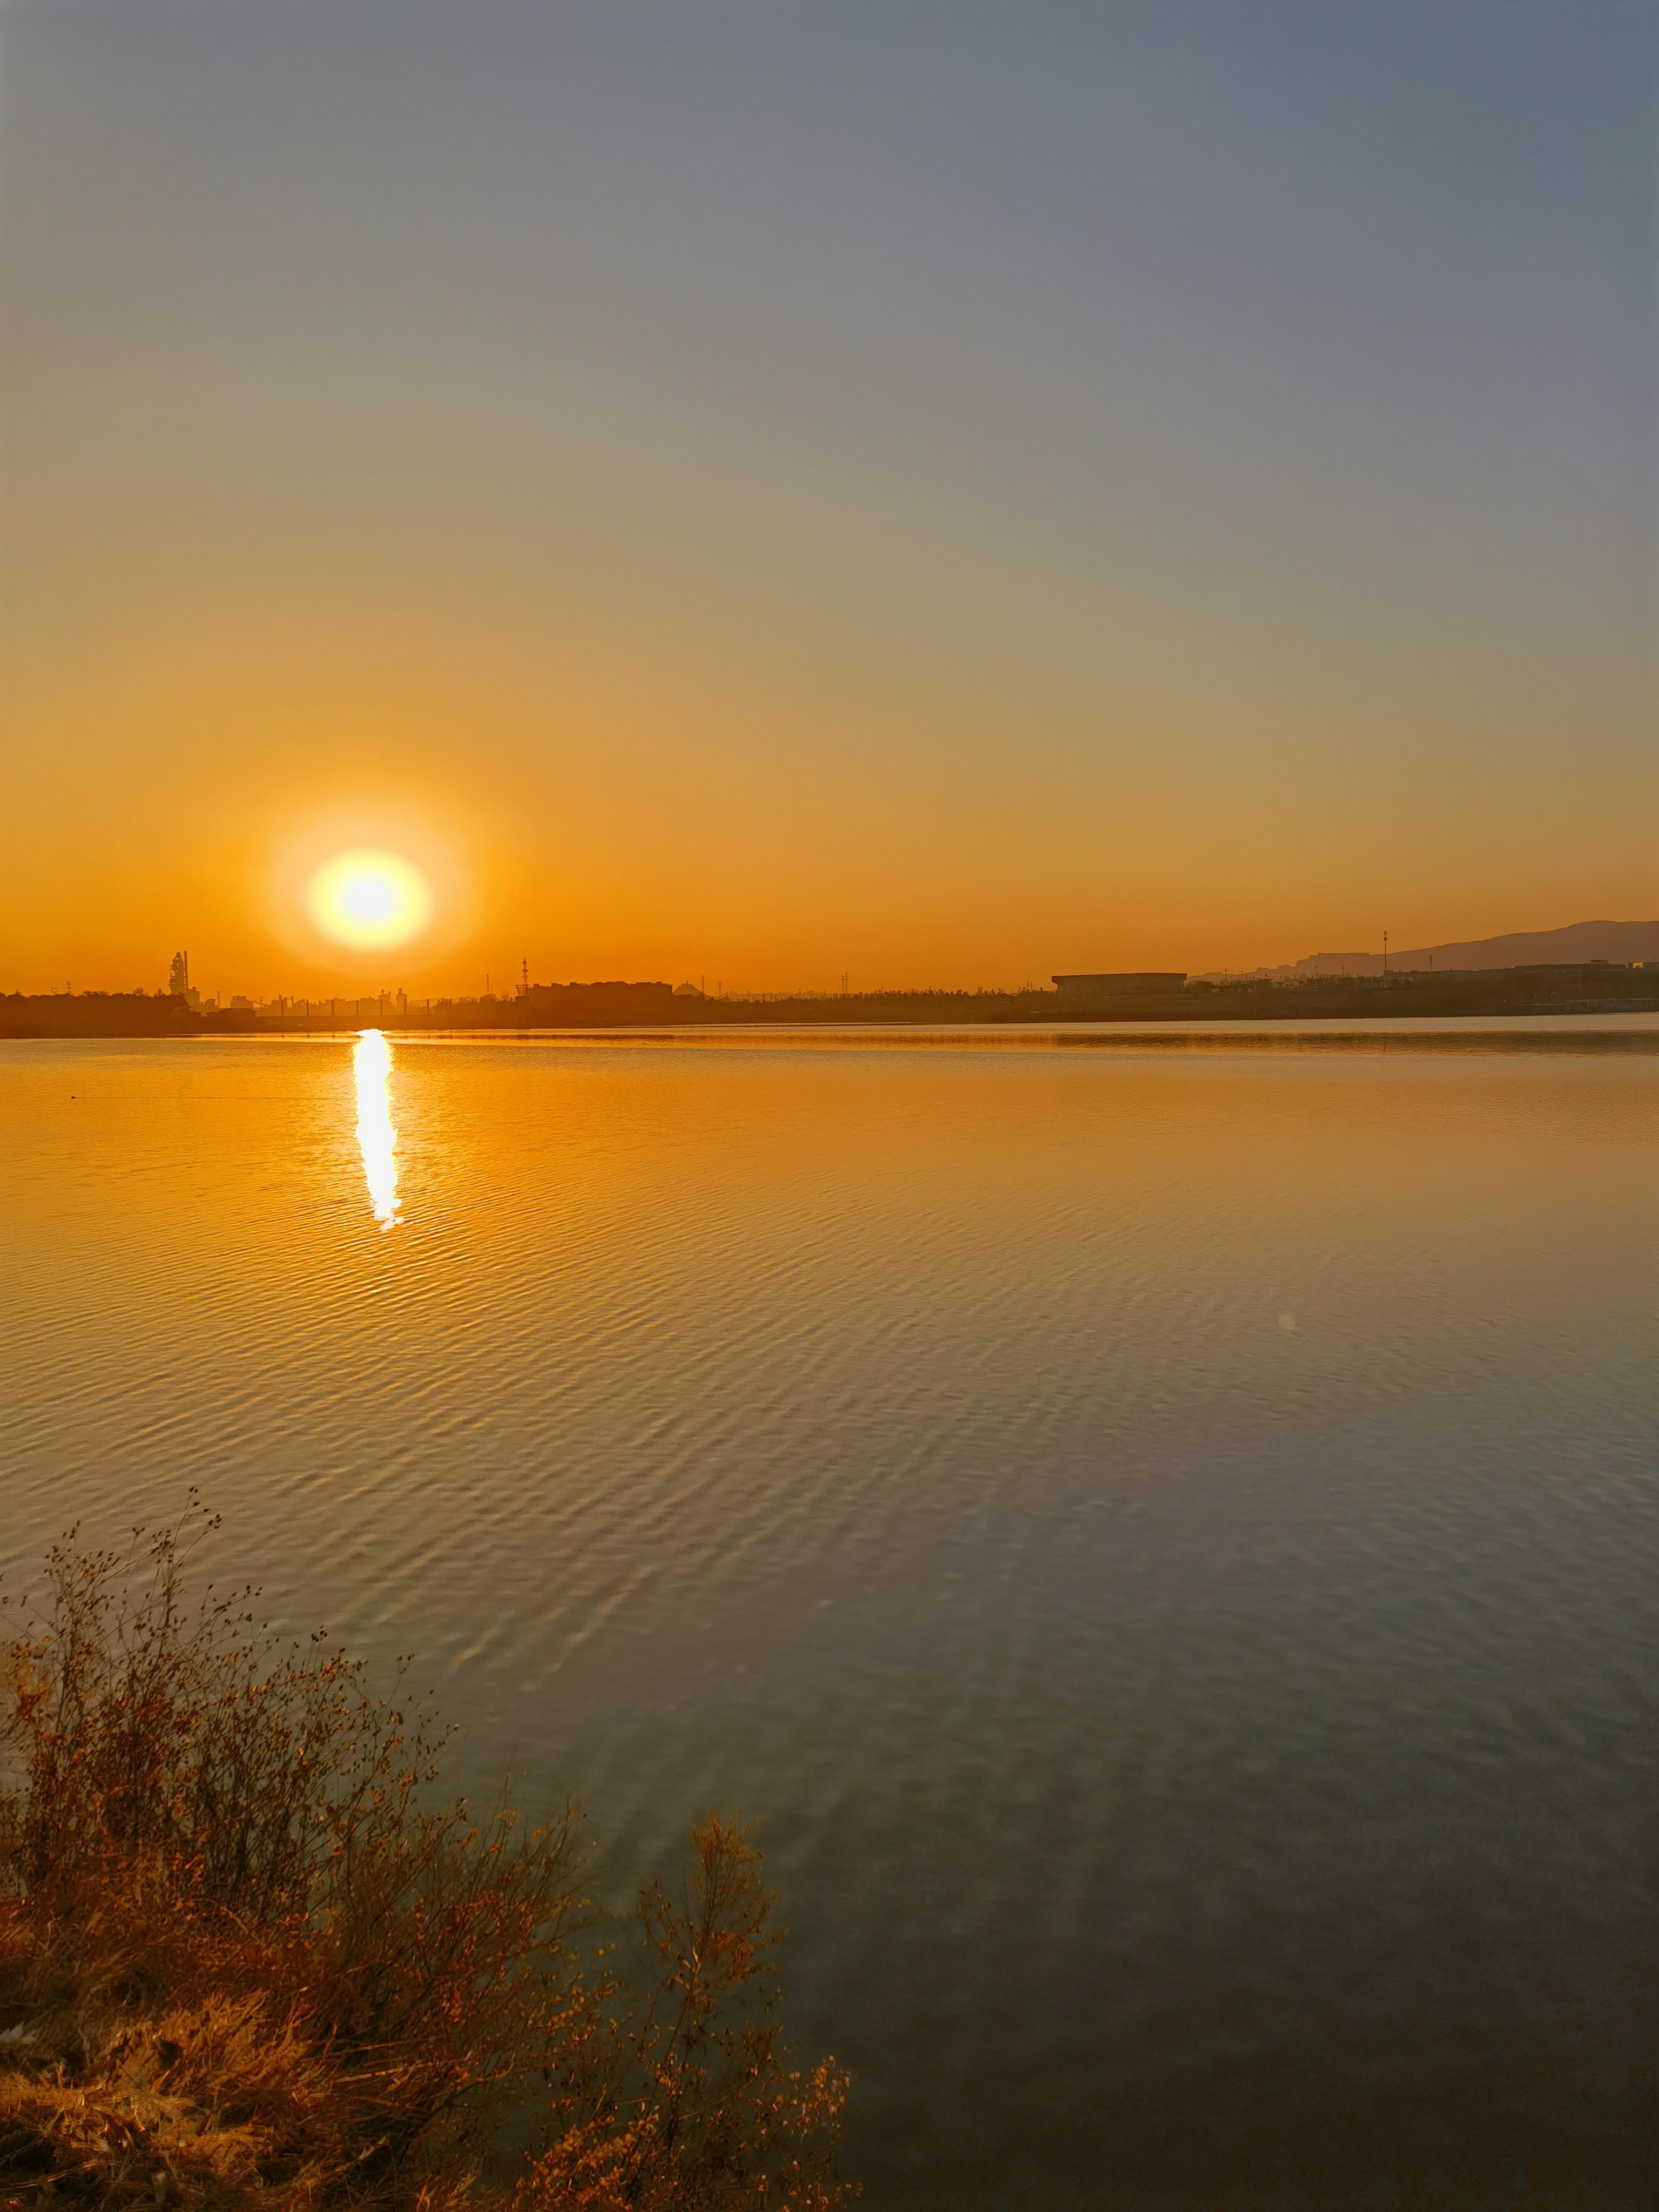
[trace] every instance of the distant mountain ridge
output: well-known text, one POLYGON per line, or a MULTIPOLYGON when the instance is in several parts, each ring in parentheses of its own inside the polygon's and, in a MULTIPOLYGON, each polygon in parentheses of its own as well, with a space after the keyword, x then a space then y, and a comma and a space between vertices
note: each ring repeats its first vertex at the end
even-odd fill
MULTIPOLYGON (((1659 921, 1588 921, 1547 931, 1513 933, 1488 939, 1389 951, 1389 970, 1501 969, 1530 964, 1580 963, 1600 959, 1622 963, 1659 960, 1659 921)), ((1316 953, 1295 962, 1293 972, 1298 975, 1366 975, 1382 972, 1382 952, 1316 953)))

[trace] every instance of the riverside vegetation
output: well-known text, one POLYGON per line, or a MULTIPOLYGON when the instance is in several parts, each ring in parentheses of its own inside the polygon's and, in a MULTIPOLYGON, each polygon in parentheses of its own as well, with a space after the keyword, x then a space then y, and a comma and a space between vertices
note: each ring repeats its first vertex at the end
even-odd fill
POLYGON ((770 1905, 747 1829, 713 1815, 694 1832, 684 1882, 645 1886, 631 1937, 583 1900, 575 1815, 533 1826, 503 1808, 483 1818, 434 1794, 447 1734, 426 1708, 370 1695, 362 1664, 314 1638, 309 1648, 276 1644, 247 1608, 252 1592, 189 1601, 189 1557, 218 1523, 193 1507, 177 1528, 136 1536, 125 1554, 87 1549, 72 1532, 47 1558, 47 1602, 0 1647, 0 2207, 129 2205, 221 2212, 342 2206, 535 2212, 720 2212, 735 2206, 826 2212, 852 2194, 834 2167, 846 2078, 830 2062, 792 2069, 781 2047, 770 1905))

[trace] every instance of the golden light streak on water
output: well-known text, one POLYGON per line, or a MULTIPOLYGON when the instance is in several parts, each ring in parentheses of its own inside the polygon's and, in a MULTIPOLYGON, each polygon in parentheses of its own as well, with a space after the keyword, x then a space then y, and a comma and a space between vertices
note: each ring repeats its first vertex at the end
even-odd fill
POLYGON ((383 1230, 389 1230, 398 1220, 398 1175, 395 1155, 396 1133, 391 1117, 389 1091, 392 1055, 389 1042, 381 1031, 363 1031, 354 1050, 358 1115, 357 1132, 372 1208, 383 1230))

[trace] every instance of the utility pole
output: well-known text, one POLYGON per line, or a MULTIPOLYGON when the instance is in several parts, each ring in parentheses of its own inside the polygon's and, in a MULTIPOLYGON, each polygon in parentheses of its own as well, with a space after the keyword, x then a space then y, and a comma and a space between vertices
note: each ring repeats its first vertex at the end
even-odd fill
POLYGON ((1382 973, 1386 978, 1388 972, 1388 955, 1389 931, 1385 928, 1382 933, 1383 951, 1382 955, 1382 973))

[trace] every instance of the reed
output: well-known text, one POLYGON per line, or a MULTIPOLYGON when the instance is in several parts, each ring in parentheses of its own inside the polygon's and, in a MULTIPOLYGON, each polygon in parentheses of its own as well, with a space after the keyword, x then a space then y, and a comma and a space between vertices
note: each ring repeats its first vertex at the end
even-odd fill
POLYGON ((89 1550, 72 1534, 47 1556, 46 1602, 0 1648, 0 2203, 242 2208, 497 2206, 506 2212, 718 2212, 739 2205, 826 2212, 849 2195, 834 2162, 846 2077, 830 2063, 795 2069, 781 2051, 772 1908, 749 1829, 713 1814, 694 1832, 684 1881, 641 1890, 638 1944, 626 1948, 583 1897, 576 1814, 532 1826, 503 1804, 484 1818, 439 1792, 447 1731, 423 1705, 371 1694, 362 1663, 323 1641, 283 1647, 258 1626, 249 1589, 191 1602, 187 1570, 219 1522, 193 1505, 176 1527, 136 1535, 125 1553, 89 1550), (527 2147, 506 2165, 490 2152, 506 2137, 527 2147), (649 1961, 644 1974, 623 1970, 628 1948, 649 1961))

